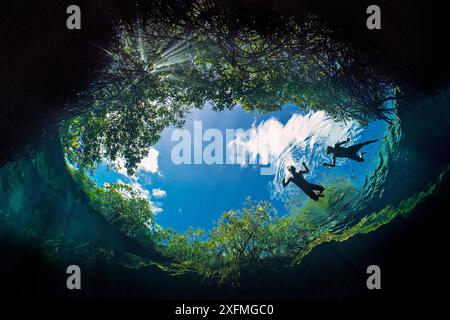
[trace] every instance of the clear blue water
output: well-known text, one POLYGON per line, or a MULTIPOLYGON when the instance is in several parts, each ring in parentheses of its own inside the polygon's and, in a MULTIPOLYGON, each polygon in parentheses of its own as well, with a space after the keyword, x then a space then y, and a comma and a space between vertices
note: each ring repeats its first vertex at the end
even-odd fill
MULTIPOLYGON (((281 111, 262 115, 248 112, 239 108, 215 113, 208 104, 203 110, 195 110, 189 115, 184 127, 194 137, 194 122, 201 121, 203 133, 211 127, 220 130, 225 138, 225 129, 241 129, 249 134, 236 141, 246 143, 249 147, 253 141, 265 141, 268 147, 258 153, 249 153, 258 156, 260 161, 254 164, 215 164, 174 164, 171 158, 171 151, 180 141, 172 141, 171 136, 176 128, 168 128, 164 130, 158 143, 152 147, 158 151, 156 170, 154 155, 151 160, 150 170, 139 170, 135 177, 130 177, 108 168, 103 163, 95 172, 94 179, 99 185, 121 181, 132 185, 141 191, 142 196, 148 198, 157 214, 157 223, 165 227, 170 227, 177 231, 183 231, 191 226, 210 229, 224 211, 243 208, 247 197, 256 200, 269 200, 281 215, 287 213, 286 204, 294 198, 303 200, 307 199, 294 184, 282 189, 281 180, 287 173, 286 166, 291 164, 300 167, 301 161, 305 161, 311 171, 305 178, 318 184, 340 177, 348 178, 357 188, 361 188, 366 178, 370 177, 379 161, 378 152, 388 125, 381 121, 373 122, 366 128, 361 128, 355 123, 338 123, 327 119, 323 113, 301 112, 298 107, 291 105, 284 106, 281 111), (365 163, 359 163, 347 160, 339 161, 335 169, 322 166, 322 161, 331 161, 326 156, 324 150, 326 145, 345 140, 346 136, 351 138, 350 144, 373 139, 381 139, 376 143, 362 149, 367 152, 365 163), (261 168, 268 168, 271 163, 275 169, 271 175, 261 175, 261 168)), ((227 148, 224 144, 223 152, 225 156, 227 148)), ((203 148, 210 143, 203 141, 203 148)))

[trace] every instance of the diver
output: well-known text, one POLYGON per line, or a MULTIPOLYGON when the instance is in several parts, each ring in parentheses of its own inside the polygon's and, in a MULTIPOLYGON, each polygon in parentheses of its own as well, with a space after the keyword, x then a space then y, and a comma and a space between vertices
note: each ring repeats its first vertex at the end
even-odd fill
POLYGON ((327 155, 332 154, 332 163, 323 162, 323 166, 335 167, 336 163, 336 158, 340 157, 342 158, 346 158, 360 162, 364 162, 364 156, 365 152, 360 152, 359 155, 357 153, 362 147, 372 143, 374 143, 378 140, 372 140, 357 144, 347 147, 342 147, 342 145, 347 143, 351 140, 348 137, 346 141, 336 143, 333 147, 327 145, 326 152, 327 155))
POLYGON ((288 170, 292 175, 287 181, 283 178, 282 184, 285 188, 291 181, 294 183, 307 195, 313 200, 318 201, 319 197, 323 197, 324 186, 313 184, 305 180, 306 179, 302 176, 310 171, 309 170, 304 162, 301 162, 305 170, 303 172, 302 170, 296 171, 296 168, 293 166, 288 166, 288 170))

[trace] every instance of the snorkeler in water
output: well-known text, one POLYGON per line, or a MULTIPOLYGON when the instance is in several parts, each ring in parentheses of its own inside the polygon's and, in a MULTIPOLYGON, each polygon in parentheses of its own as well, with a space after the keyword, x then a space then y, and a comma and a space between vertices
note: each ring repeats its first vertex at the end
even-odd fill
POLYGON ((375 142, 378 140, 372 140, 357 144, 347 147, 342 147, 342 145, 348 143, 351 139, 347 139, 346 141, 335 143, 334 147, 328 146, 326 149, 326 155, 332 154, 332 164, 325 162, 323 164, 324 166, 335 167, 336 163, 336 158, 346 158, 360 162, 364 162, 364 156, 365 152, 360 152, 359 155, 357 153, 362 147, 375 142))
POLYGON ((296 171, 296 168, 293 166, 288 166, 288 170, 292 175, 287 181, 283 178, 282 184, 284 188, 291 182, 295 183, 301 190, 313 200, 318 201, 319 197, 323 197, 324 186, 313 184, 305 180, 306 179, 302 176, 310 171, 309 170, 304 162, 301 162, 305 170, 296 171))

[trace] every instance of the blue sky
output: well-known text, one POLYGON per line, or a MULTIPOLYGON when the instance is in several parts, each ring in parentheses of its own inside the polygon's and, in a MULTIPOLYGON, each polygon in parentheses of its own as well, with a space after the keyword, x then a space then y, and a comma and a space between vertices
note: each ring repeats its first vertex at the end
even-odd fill
MULTIPOLYGON (((297 107, 289 105, 284 107, 281 111, 264 115, 249 113, 238 108, 231 111, 214 112, 208 105, 202 110, 195 110, 189 115, 184 128, 193 135, 194 121, 202 121, 203 132, 210 128, 219 129, 225 138, 225 129, 241 129, 247 134, 234 141, 234 145, 244 145, 252 151, 257 141, 265 146, 265 150, 253 152, 264 165, 216 164, 174 164, 171 158, 172 149, 180 142, 170 140, 175 128, 168 128, 163 131, 160 141, 153 146, 148 158, 142 163, 136 177, 131 178, 114 170, 109 170, 103 165, 97 169, 94 178, 99 185, 121 181, 132 185, 141 191, 141 195, 148 198, 157 213, 157 222, 164 227, 170 227, 178 231, 186 230, 190 226, 210 229, 224 211, 241 208, 249 196, 254 200, 270 200, 281 215, 285 213, 282 197, 283 193, 288 192, 301 195, 300 191, 291 185, 285 190, 280 187, 281 179, 285 173, 285 166, 291 164, 297 165, 303 160, 309 164, 312 173, 305 177, 315 183, 319 183, 327 177, 341 175, 350 177, 358 186, 376 165, 379 143, 366 147, 363 151, 368 151, 366 163, 358 163, 346 161, 340 162, 340 166, 332 169, 321 165, 325 157, 323 150, 325 145, 350 137, 354 143, 360 140, 382 138, 386 125, 380 122, 374 123, 364 130, 354 123, 343 124, 324 119, 324 113, 301 113, 297 107), (261 175, 261 167, 267 167, 270 163, 276 168, 277 175, 261 175)), ((223 146, 224 156, 228 146, 223 146)), ((203 148, 210 143, 204 141, 203 148)))

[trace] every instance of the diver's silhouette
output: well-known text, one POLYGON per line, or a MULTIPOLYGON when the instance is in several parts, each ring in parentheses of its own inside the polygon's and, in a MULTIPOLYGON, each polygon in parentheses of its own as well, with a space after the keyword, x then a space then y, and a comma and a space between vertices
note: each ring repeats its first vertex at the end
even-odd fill
POLYGON ((313 184, 305 180, 302 174, 308 173, 309 170, 304 162, 302 162, 303 168, 304 166, 305 171, 300 170, 296 172, 296 168, 293 166, 289 166, 288 169, 292 175, 287 181, 283 178, 282 184, 285 188, 291 181, 294 183, 307 195, 313 200, 318 201, 319 197, 323 197, 324 186, 313 184))
POLYGON ((372 140, 357 144, 347 147, 342 147, 343 144, 348 143, 351 139, 347 139, 346 141, 335 143, 334 147, 328 146, 326 149, 326 155, 332 154, 332 164, 325 162, 323 164, 324 166, 335 167, 336 163, 336 158, 346 158, 360 162, 364 162, 364 157, 365 152, 361 152, 358 156, 357 153, 363 146, 376 142, 378 140, 372 140))

